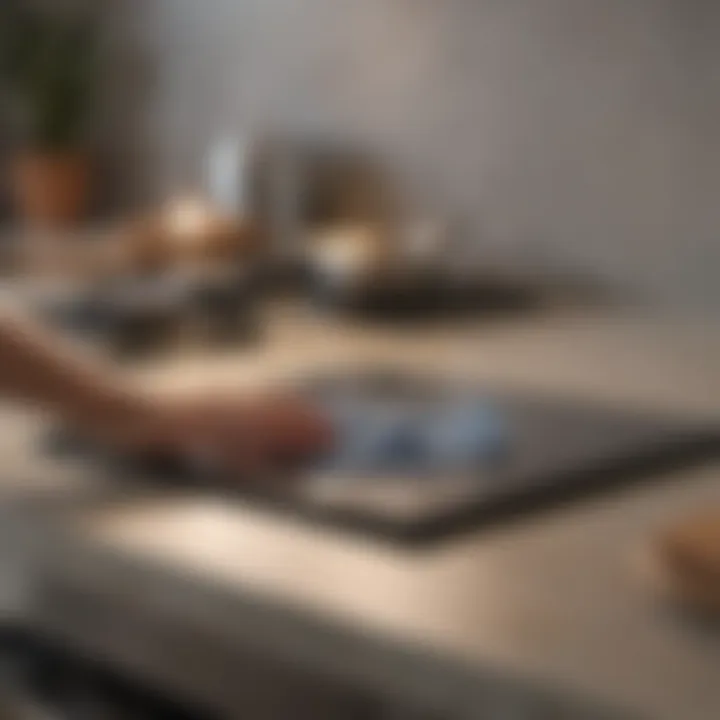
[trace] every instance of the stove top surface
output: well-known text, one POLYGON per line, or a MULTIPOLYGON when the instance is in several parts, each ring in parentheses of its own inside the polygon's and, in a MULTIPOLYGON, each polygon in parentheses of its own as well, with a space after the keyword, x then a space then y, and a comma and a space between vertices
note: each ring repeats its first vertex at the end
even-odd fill
MULTIPOLYGON (((501 521, 591 493, 662 475, 662 471, 706 457, 720 449, 720 429, 705 424, 580 401, 516 391, 494 390, 462 382, 377 370, 304 379, 298 385, 325 408, 336 424, 338 441, 332 453, 304 472, 297 482, 273 484, 272 489, 239 483, 228 489, 226 480, 214 488, 255 503, 317 522, 409 544, 419 544, 501 521)), ((143 475, 151 481, 168 479, 167 468, 141 467, 143 475)), ((212 487, 216 484, 213 478, 190 476, 188 482, 212 487)), ((122 473, 137 472, 139 467, 122 462, 115 467, 122 473)), ((56 437, 52 447, 55 452, 64 444, 56 437)))

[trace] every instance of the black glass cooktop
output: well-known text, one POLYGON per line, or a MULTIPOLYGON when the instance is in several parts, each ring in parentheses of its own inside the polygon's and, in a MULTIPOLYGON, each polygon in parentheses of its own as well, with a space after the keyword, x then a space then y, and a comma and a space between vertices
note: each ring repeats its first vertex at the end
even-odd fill
MULTIPOLYGON (((185 472, 183 481, 215 488, 245 500, 321 523, 413 544, 439 539, 462 530, 468 530, 641 479, 653 479, 682 463, 696 462, 720 449, 720 430, 701 423, 527 392, 489 389, 466 383, 381 370, 331 374, 303 380, 298 385, 330 414, 337 429, 337 443, 332 453, 305 471, 297 481, 267 484, 233 482, 185 472)), ((179 480, 167 467, 129 465, 125 462, 118 465, 123 473, 142 473, 151 480, 179 480)))

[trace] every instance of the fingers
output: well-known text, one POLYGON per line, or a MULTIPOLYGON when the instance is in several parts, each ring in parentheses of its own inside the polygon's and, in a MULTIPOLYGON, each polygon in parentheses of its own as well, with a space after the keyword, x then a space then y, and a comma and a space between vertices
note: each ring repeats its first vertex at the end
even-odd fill
POLYGON ((326 449, 333 443, 333 430, 328 420, 315 408, 296 401, 286 401, 280 404, 273 405, 266 420, 267 424, 266 430, 269 434, 274 435, 278 442, 277 450, 281 453, 296 454, 301 456, 315 454, 326 449))
MULTIPOLYGON (((303 463, 327 450, 331 444, 334 437, 329 422, 312 408, 300 403, 285 399, 281 402, 274 400, 253 406, 244 435, 245 440, 241 462, 249 461, 255 465, 273 470, 286 470, 303 463)), ((225 434, 223 438, 232 460, 237 440, 237 427, 227 424, 221 429, 225 434)))
POLYGON ((214 432, 231 444, 244 439, 260 447, 274 448, 279 452, 305 452, 312 453, 320 451, 331 444, 333 437, 332 427, 327 419, 315 408, 295 398, 288 396, 263 396, 256 398, 247 398, 240 400, 229 398, 211 402, 201 409, 202 418, 214 432))
POLYGON ((333 441, 332 428, 327 420, 315 409, 294 398, 265 396, 256 398, 203 398, 181 404, 167 414, 167 427, 159 435, 165 434, 165 443, 189 454, 190 460, 201 475, 214 475, 221 473, 231 479, 263 478, 269 475, 287 475, 293 469, 326 450, 333 441))

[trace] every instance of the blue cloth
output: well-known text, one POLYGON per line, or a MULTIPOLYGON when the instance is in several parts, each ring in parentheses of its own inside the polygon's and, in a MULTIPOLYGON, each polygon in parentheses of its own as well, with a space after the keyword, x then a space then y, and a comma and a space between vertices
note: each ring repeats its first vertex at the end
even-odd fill
POLYGON ((352 402, 340 402, 329 407, 329 412, 334 422, 337 440, 333 452, 323 461, 323 468, 341 473, 382 474, 429 474, 436 475, 440 472, 476 468, 494 461, 504 454, 509 446, 510 432, 502 412, 488 399, 456 400, 443 404, 419 407, 412 403, 389 403, 355 398, 352 402))

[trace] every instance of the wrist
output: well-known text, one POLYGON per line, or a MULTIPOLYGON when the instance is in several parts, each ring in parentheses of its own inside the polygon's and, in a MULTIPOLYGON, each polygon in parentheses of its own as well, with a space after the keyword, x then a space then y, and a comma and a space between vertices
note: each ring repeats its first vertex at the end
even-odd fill
POLYGON ((90 387, 84 398, 77 403, 71 420, 84 432, 102 441, 110 442, 114 444, 133 445, 147 432, 157 414, 155 402, 147 395, 139 391, 120 386, 90 387))

